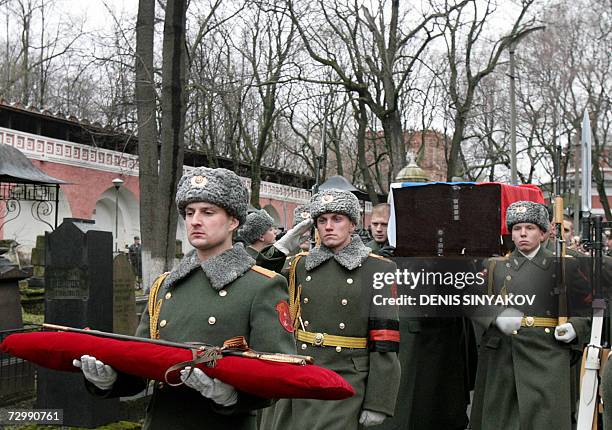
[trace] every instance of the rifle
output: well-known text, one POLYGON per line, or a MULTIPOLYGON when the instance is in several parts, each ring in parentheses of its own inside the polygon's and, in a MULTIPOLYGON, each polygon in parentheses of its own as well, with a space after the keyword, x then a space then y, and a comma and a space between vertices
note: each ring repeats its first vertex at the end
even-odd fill
POLYGON ((249 349, 244 337, 241 336, 229 339, 225 342, 223 347, 219 347, 212 345, 198 342, 190 343, 175 342, 158 339, 145 338, 88 329, 80 329, 66 326, 44 323, 42 327, 51 330, 71 332, 112 339, 145 343, 177 348, 187 349, 193 351, 210 351, 229 356, 237 356, 262 360, 302 365, 313 364, 314 360, 312 356, 305 356, 289 354, 273 353, 263 353, 254 351, 249 349))
POLYGON ((554 214, 553 221, 555 225, 556 232, 555 245, 555 253, 558 263, 556 266, 559 298, 558 321, 558 325, 567 323, 568 319, 567 289, 565 279, 565 260, 566 246, 563 234, 563 213, 564 207, 563 198, 561 194, 561 177, 560 173, 561 159, 561 146, 557 145, 556 149, 554 167, 554 174, 555 178, 554 185, 554 214))
POLYGON ((582 203, 581 212, 582 216, 581 227, 581 239, 586 249, 590 250, 591 256, 591 263, 590 267, 593 293, 592 307, 593 313, 590 340, 583 353, 583 365, 584 371, 581 378, 580 399, 578 413, 577 430, 589 430, 598 428, 598 412, 596 408, 599 403, 599 377, 602 355, 608 344, 603 335, 605 313, 607 305, 603 294, 601 282, 602 258, 602 236, 603 230, 602 216, 591 216, 591 188, 590 184, 591 172, 591 130, 588 116, 586 110, 583 117, 582 134, 582 191, 581 195, 582 203))

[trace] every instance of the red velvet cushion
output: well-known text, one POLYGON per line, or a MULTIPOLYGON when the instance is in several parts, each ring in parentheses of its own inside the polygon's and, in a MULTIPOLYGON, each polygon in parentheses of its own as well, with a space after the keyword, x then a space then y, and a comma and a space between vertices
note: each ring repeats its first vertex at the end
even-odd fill
MULTIPOLYGON (((5 339, 0 346, 3 351, 11 355, 25 359, 47 368, 65 371, 80 371, 72 365, 73 359, 77 359, 86 354, 93 356, 121 372, 156 380, 163 381, 166 370, 174 364, 192 359, 192 354, 189 350, 144 343, 118 340, 98 337, 78 333, 56 332, 35 332, 29 333, 12 334, 5 339)), ((335 372, 315 365, 300 365, 272 362, 233 356, 227 356, 218 360, 214 368, 201 364, 197 366, 211 377, 215 377, 235 387, 241 391, 266 398, 307 398, 331 400, 339 400, 354 396, 354 391, 350 384, 335 372)), ((169 378, 172 383, 180 382, 178 371, 172 373, 169 378)))

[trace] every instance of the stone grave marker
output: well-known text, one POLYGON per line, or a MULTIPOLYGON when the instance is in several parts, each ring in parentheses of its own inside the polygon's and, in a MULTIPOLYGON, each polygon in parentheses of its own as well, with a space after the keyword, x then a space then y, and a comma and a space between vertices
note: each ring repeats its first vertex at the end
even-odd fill
POLYGON ((138 323, 136 315, 135 300, 135 295, 136 277, 129 262, 127 255, 124 253, 120 253, 113 259, 113 332, 121 334, 134 335, 138 323))
MULTIPOLYGON (((52 233, 46 233, 45 246, 45 322, 79 328, 89 327, 96 330, 113 331, 113 271, 112 258, 113 238, 110 232, 97 230, 94 221, 68 218, 52 233)), ((39 367, 38 376, 36 409, 63 409, 64 426, 95 427, 118 420, 119 399, 103 399, 92 396, 86 390, 82 374, 49 370, 39 367)))

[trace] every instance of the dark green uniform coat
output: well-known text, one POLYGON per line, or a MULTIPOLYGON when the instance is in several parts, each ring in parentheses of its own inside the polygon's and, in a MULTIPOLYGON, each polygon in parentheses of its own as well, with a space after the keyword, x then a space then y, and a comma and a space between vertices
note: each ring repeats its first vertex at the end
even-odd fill
POLYGON ((390 246, 388 240, 383 243, 376 242, 375 240, 368 241, 365 245, 372 250, 372 252, 378 255, 385 257, 393 257, 394 247, 390 246))
MULTIPOLYGON (((333 335, 368 338, 372 316, 389 318, 397 331, 397 310, 393 308, 378 308, 370 306, 372 293, 390 294, 390 289, 372 290, 372 272, 395 271, 395 265, 388 260, 372 256, 356 235, 350 244, 336 255, 322 245, 299 259, 296 271, 296 286, 301 284, 301 321, 303 329, 309 332, 333 335)), ((354 397, 340 401, 329 401, 302 399, 281 399, 271 408, 264 411, 262 430, 282 429, 305 430, 346 430, 357 429, 360 413, 364 408, 391 416, 394 412, 400 376, 400 368, 396 352, 370 351, 366 349, 337 348, 330 346, 318 346, 298 341, 298 353, 313 356, 316 364, 330 369, 340 374, 352 385, 356 393, 354 397)))
MULTIPOLYGON (((288 301, 286 279, 262 268, 253 267, 255 261, 248 256, 241 244, 236 244, 234 248, 211 258, 201 264, 194 250, 181 261, 178 268, 167 277, 158 293, 157 298, 163 300, 158 322, 160 338, 164 340, 184 342, 203 342, 221 346, 225 340, 235 336, 245 336, 249 346, 258 351, 269 352, 296 353, 293 334, 282 326, 275 305, 281 301, 288 301)), ((170 387, 162 383, 155 383, 153 394, 147 409, 144 428, 149 429, 255 429, 255 409, 267 406, 272 402, 239 392, 237 404, 226 408, 219 406, 196 391, 186 386, 170 387)), ((99 393, 108 396, 124 396, 137 393, 145 387, 145 381, 126 375, 120 375, 111 392, 99 393)), ((148 310, 143 313, 136 335, 142 337, 149 337, 149 315, 148 310)))
POLYGON ((400 326, 401 338, 399 358, 401 365, 401 381, 396 406, 395 415, 379 426, 370 427, 374 430, 464 430, 468 422, 466 409, 469 402, 469 392, 473 384, 473 379, 475 372, 476 350, 471 322, 464 318, 413 318, 400 316, 400 326))
MULTIPOLYGON (((469 422, 466 410, 469 403, 469 393, 472 389, 476 368, 476 352, 475 339, 471 322, 465 318, 419 318, 400 315, 399 322, 401 337, 399 358, 401 366, 401 377, 395 412, 394 416, 378 426, 371 427, 372 430, 464 430, 469 422)), ((378 255, 392 256, 394 248, 389 246, 388 242, 381 244, 373 240, 365 244, 378 255)))
MULTIPOLYGON (((571 430, 570 363, 573 349, 579 350, 588 335, 589 324, 586 318, 569 318, 578 336, 570 345, 557 341, 554 336, 554 327, 522 327, 516 334, 506 335, 499 331, 494 323, 495 317, 492 313, 478 321, 488 323, 481 342, 470 426, 475 430, 540 430, 544 429, 571 430)), ((554 255, 542 246, 532 260, 527 259, 517 250, 507 257, 497 258, 494 266, 488 276, 493 276, 493 294, 535 294, 540 314, 533 315, 533 308, 514 307, 524 312, 526 316, 543 317, 557 316, 558 296, 554 294, 555 282, 554 255)), ((567 273, 577 271, 577 264, 567 264, 567 273)))

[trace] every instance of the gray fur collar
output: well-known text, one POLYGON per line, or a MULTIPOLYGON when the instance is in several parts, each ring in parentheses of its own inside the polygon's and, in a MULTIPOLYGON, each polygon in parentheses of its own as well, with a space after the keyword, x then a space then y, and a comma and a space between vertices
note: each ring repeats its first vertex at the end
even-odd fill
POLYGON ((198 257, 195 249, 189 252, 181 261, 176 269, 172 271, 164 281, 163 285, 166 289, 172 287, 178 282, 183 279, 199 267, 204 271, 212 286, 215 290, 219 290, 245 273, 255 264, 255 260, 247 253, 242 244, 236 243, 231 249, 227 250, 220 254, 212 257, 203 262, 198 257))
POLYGON ((359 236, 355 234, 352 237, 351 243, 337 253, 335 253, 324 245, 321 244, 310 251, 308 255, 305 258, 305 267, 308 271, 312 270, 333 257, 340 265, 349 270, 352 270, 356 268, 367 258, 371 251, 371 249, 365 246, 359 236))

